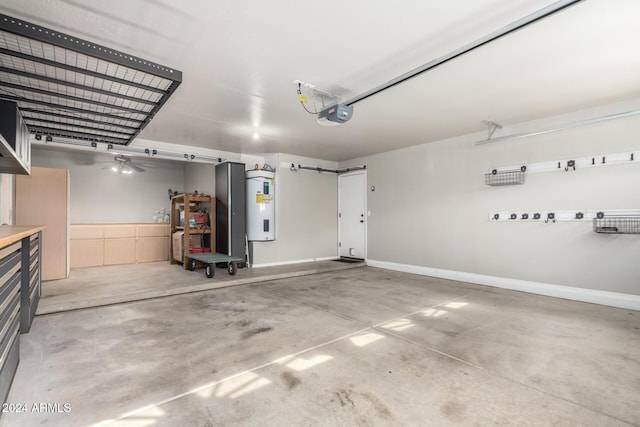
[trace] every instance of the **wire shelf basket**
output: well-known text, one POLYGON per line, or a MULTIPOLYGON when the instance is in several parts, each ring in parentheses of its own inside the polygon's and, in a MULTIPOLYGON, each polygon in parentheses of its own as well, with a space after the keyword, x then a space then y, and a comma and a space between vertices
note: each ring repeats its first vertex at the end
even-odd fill
POLYGON ((598 218, 593 218, 593 228, 595 232, 607 234, 640 234, 640 215, 635 215, 633 216, 614 216, 598 218))
POLYGON ((526 167, 522 166, 520 170, 497 171, 495 168, 491 173, 485 173, 485 184, 491 186, 498 186, 519 185, 524 184, 525 180, 525 175, 526 167))

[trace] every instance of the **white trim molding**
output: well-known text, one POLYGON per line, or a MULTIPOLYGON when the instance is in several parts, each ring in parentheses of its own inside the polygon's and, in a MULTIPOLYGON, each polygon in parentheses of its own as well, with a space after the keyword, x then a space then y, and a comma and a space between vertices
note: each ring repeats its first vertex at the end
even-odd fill
POLYGON ((636 295, 589 289, 506 278, 449 270, 372 260, 367 260, 368 266, 426 276, 501 288, 571 300, 640 311, 640 295, 636 295))
POLYGON ((279 262, 270 263, 252 264, 250 268, 258 268, 276 266, 288 265, 293 264, 306 263, 322 261, 327 261, 341 259, 337 256, 332 256, 330 257, 326 257, 306 259, 295 260, 279 262))

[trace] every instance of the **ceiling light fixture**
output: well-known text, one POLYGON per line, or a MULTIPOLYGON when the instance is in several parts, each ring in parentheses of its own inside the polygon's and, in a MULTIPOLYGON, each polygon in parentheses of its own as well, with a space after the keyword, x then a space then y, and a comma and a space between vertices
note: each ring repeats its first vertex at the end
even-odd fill
POLYGON ((253 138, 254 140, 258 140, 260 137, 259 133, 257 131, 253 133, 253 138))

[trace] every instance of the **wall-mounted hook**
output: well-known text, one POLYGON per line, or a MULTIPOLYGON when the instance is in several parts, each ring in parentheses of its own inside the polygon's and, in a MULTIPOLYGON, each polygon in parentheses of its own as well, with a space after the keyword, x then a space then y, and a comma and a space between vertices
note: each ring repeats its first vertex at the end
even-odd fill
POLYGON ((546 218, 545 223, 547 223, 551 220, 554 224, 555 222, 555 213, 551 212, 550 212, 548 213, 547 214, 547 220, 546 218))
POLYGON ((565 171, 569 171, 569 168, 573 168, 574 172, 576 169, 575 164, 575 160, 568 160, 567 162, 567 166, 565 167, 565 171))
POLYGON ((581 212, 577 212, 575 215, 575 219, 582 219, 584 218, 584 214, 581 212))
POLYGON ((595 165, 595 158, 592 158, 592 165, 595 165))
POLYGON ((494 220, 498 220, 500 217, 501 216, 497 213, 495 214, 494 214, 493 218, 494 220))
POLYGON ((596 216, 599 220, 600 219, 604 218, 604 212, 600 211, 601 212, 597 212, 596 216))
POLYGON ((634 153, 631 153, 630 158, 631 161, 634 161, 634 153))
POLYGON ((510 215, 510 219, 513 220, 517 219, 517 214, 513 213, 510 215))
POLYGON ((526 172, 527 168, 524 164, 523 167, 522 165, 520 169, 521 171, 522 172, 526 172))
POLYGON ((541 214, 539 213, 534 213, 533 218, 533 219, 538 220, 541 218, 541 214))
POLYGON ((606 162, 606 158, 604 155, 602 158, 602 164, 605 164, 606 162))
POLYGON ((527 220, 529 217, 530 216, 526 213, 524 213, 523 215, 522 213, 521 219, 523 220, 527 220))
POLYGON ((557 166, 559 170, 561 167, 561 162, 558 162, 558 166, 557 166))

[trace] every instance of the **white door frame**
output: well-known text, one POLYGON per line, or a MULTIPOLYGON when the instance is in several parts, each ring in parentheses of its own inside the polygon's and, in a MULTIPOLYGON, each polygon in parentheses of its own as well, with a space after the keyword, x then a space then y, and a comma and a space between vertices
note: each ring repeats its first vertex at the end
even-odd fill
POLYGON ((337 251, 338 257, 340 257, 341 228, 341 217, 340 219, 341 206, 340 202, 341 198, 340 181, 341 177, 347 176, 358 175, 364 175, 363 188, 362 188, 364 199, 364 256, 363 258, 366 262, 368 252, 367 247, 368 225, 367 191, 367 173, 366 169, 356 171, 343 173, 338 175, 338 213, 337 217, 338 221, 338 228, 337 251))

